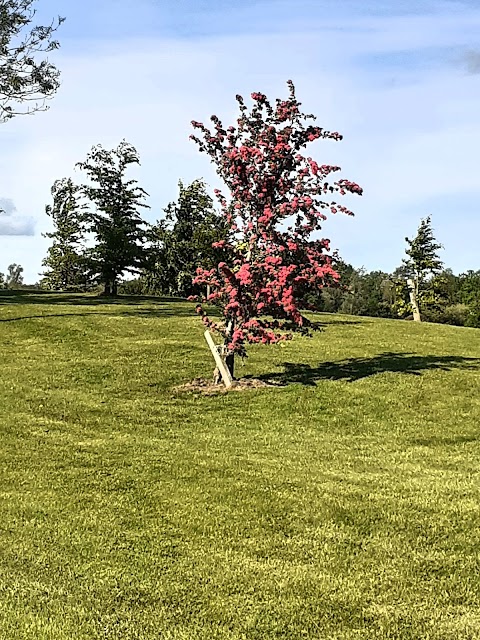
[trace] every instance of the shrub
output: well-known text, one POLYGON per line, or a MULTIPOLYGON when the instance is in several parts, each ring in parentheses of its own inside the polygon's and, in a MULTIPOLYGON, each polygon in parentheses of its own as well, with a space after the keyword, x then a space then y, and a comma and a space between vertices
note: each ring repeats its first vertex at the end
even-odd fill
POLYGON ((466 320, 465 326, 472 327, 480 328, 480 300, 476 300, 469 308, 468 316, 466 320))
POLYGON ((457 326, 465 326, 469 315, 470 310, 467 304, 459 303, 453 305, 447 306, 444 310, 443 314, 445 323, 457 326))

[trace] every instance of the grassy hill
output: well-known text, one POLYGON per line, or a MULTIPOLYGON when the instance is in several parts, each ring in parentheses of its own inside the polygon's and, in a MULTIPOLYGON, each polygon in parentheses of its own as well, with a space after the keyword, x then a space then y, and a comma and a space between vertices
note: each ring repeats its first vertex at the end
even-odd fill
POLYGON ((213 365, 191 304, 164 300, 124 298, 108 303, 93 297, 26 293, 0 297, 0 340, 2 345, 0 449, 0 639, 4 640, 120 639, 124 640, 397 639, 480 639, 480 330, 323 314, 324 330, 312 339, 298 338, 286 345, 255 349, 239 374, 275 379, 284 386, 211 396, 173 392, 173 387, 197 377, 210 377, 213 365))

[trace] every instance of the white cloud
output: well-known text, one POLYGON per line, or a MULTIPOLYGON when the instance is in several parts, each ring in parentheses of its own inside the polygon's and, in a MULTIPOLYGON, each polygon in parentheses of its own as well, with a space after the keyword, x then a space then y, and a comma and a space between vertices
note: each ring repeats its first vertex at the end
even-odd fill
POLYGON ((474 74, 480 74, 480 51, 476 50, 469 50, 463 55, 463 60, 469 73, 474 74))
POLYGON ((0 236, 30 236, 34 235, 35 227, 35 221, 31 218, 21 217, 16 215, 16 208, 14 202, 8 198, 0 198, 0 236))

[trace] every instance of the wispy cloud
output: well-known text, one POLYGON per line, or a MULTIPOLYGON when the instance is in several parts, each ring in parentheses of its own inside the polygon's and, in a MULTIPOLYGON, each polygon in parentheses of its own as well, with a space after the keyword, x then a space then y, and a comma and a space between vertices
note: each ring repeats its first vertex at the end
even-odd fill
POLYGON ((31 218, 27 218, 16 215, 17 211, 13 201, 8 198, 0 198, 0 236, 30 236, 34 235, 35 229, 35 221, 31 218))
POLYGON ((467 50, 464 55, 464 61, 466 65, 467 71, 471 74, 480 74, 480 51, 476 50, 467 50))

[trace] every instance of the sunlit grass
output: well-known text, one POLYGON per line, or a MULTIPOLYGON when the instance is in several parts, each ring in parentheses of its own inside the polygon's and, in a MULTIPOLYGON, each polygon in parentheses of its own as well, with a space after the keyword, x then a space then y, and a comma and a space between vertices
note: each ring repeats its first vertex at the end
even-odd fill
POLYGON ((175 386, 197 377, 210 377, 213 367, 200 323, 189 303, 127 298, 111 303, 84 296, 23 294, 0 298, 0 337, 3 347, 0 392, 2 404, 0 463, 0 638, 7 640, 136 639, 374 639, 468 639, 480 637, 480 330, 322 314, 324 330, 312 339, 300 338, 281 346, 252 349, 250 358, 236 374, 275 379, 284 386, 209 397, 175 392, 175 386))

